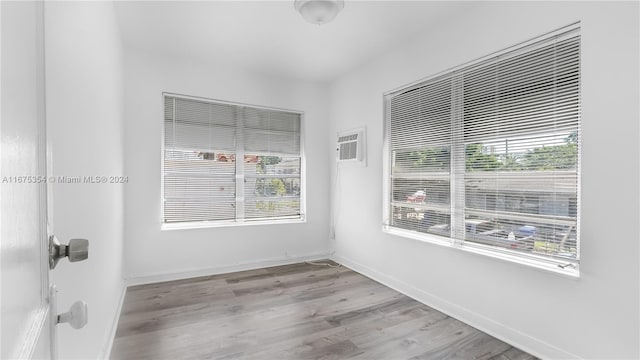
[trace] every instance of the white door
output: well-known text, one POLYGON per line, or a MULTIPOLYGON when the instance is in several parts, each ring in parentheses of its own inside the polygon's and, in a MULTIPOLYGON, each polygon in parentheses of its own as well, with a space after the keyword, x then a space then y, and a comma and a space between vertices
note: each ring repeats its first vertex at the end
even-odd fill
POLYGON ((1 49, 1 110, 0 133, 1 137, 0 196, 0 250, 1 298, 0 359, 46 359, 54 357, 55 327, 50 325, 55 322, 55 308, 50 310, 46 199, 47 201, 46 168, 44 62, 43 3, 39 1, 0 1, 1 49))

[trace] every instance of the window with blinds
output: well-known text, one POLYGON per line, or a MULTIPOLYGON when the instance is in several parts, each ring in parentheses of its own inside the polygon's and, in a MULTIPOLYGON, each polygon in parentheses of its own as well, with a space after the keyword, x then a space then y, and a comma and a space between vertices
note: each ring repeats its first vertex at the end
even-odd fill
POLYGON ((455 246, 537 263, 542 266, 576 271, 579 260, 579 172, 580 146, 580 33, 576 24, 481 60, 385 95, 385 144, 389 155, 385 162, 385 229, 408 236, 449 243, 455 246))
POLYGON ((264 220, 303 219, 302 188, 301 113, 168 94, 164 94, 164 153, 162 177, 162 220, 164 224, 181 223, 235 223, 264 220))

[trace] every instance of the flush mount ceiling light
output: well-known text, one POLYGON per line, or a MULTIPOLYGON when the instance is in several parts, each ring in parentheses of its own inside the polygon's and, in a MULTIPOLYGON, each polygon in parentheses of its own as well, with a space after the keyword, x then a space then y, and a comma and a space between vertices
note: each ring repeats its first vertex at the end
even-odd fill
POLYGON ((333 20, 336 16, 344 7, 344 0, 294 0, 294 7, 302 16, 308 22, 320 25, 327 23, 333 20))

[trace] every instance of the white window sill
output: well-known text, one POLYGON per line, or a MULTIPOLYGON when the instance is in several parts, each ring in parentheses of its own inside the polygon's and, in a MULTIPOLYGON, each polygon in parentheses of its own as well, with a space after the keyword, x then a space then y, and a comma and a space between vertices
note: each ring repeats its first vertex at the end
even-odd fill
POLYGON ((568 261, 563 264, 563 262, 536 256, 535 254, 525 254, 514 251, 477 244, 457 244, 451 239, 435 235, 406 230, 391 228, 387 226, 383 226, 383 232, 393 235, 451 248, 472 253, 478 254, 532 268, 540 269, 551 273, 560 275, 574 279, 579 279, 580 275, 578 263, 575 267, 569 266, 563 268, 558 265, 565 265, 568 261))
POLYGON ((297 224, 306 223, 306 219, 305 215, 300 217, 264 220, 251 220, 239 221, 235 220, 223 221, 202 221, 192 222, 170 223, 165 223, 161 224, 161 231, 170 230, 184 230, 193 229, 210 228, 233 227, 237 227, 261 225, 297 224))

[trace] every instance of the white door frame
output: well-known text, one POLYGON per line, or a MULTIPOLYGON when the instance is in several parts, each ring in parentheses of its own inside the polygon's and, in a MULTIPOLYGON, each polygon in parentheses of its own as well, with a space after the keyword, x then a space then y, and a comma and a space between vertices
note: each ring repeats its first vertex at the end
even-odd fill
MULTIPOLYGON (((20 95, 30 99, 25 102, 33 102, 35 109, 35 120, 36 124, 34 137, 35 141, 36 174, 19 174, 7 173, 5 168, 0 168, 0 178, 9 177, 25 177, 24 181, 35 182, 37 187, 37 209, 31 209, 37 211, 38 223, 37 235, 39 239, 40 279, 40 304, 21 319, 12 319, 12 321, 19 321, 26 325, 26 331, 19 333, 12 344, 0 344, 0 346, 10 346, 14 349, 4 349, 3 354, 7 355, 7 351, 11 351, 10 356, 20 359, 43 358, 56 358, 55 336, 57 317, 55 306, 55 287, 50 287, 48 259, 49 251, 48 247, 47 188, 47 160, 48 152, 46 138, 45 73, 44 46, 44 4, 42 0, 19 3, 15 3, 11 6, 25 6, 20 11, 27 13, 33 10, 33 19, 26 19, 33 22, 33 39, 28 37, 32 34, 3 34, 3 37, 16 36, 25 36, 25 47, 32 46, 36 48, 32 59, 35 65, 35 80, 33 98, 29 97, 28 90, 20 95)), ((15 117, 10 119, 0 119, 0 126, 9 124, 9 121, 17 122, 21 120, 15 117)), ((2 26, 3 6, 0 6, 0 28, 2 26)), ((3 301, 14 294, 1 294, 3 301)), ((13 91, 19 84, 13 82, 9 85, 13 91)), ((5 332, 11 324, 2 322, 5 332)), ((0 50, 5 45, 0 37, 0 50)), ((2 98, 2 92, 0 88, 0 98, 9 99, 8 95, 2 98)), ((5 230, 1 228, 8 225, 0 223, 0 229, 5 230)), ((0 155, 11 156, 3 153, 0 147, 0 155)), ((12 162, 3 157, 3 162, 12 162)), ((23 209, 13 209, 9 211, 18 211, 23 209)), ((3 148, 5 141, 3 132, 3 148)), ((0 67, 2 62, 0 55, 0 67)), ((22 148, 14 151, 19 152, 22 148)))

